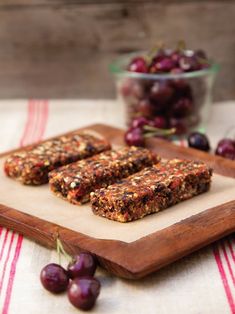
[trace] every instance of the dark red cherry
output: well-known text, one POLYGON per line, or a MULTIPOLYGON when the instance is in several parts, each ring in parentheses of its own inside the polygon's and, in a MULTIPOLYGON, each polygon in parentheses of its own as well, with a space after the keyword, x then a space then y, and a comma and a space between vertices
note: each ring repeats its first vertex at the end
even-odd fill
POLYGON ((235 145, 235 141, 229 138, 225 138, 221 139, 218 143, 217 146, 226 145, 235 145))
POLYGON ((137 106, 137 111, 140 115, 145 117, 148 118, 152 116, 154 111, 153 111, 154 109, 152 105, 149 100, 145 99, 144 99, 140 101, 137 106))
POLYGON ((167 73, 171 71, 176 65, 176 64, 172 58, 168 56, 162 56, 164 57, 159 57, 153 62, 152 63, 150 67, 150 73, 163 73, 161 72, 167 73))
POLYGON ((179 118, 175 118, 173 117, 169 119, 169 125, 171 128, 175 128, 176 129, 175 134, 177 135, 181 135, 186 133, 187 131, 187 127, 185 123, 184 119, 179 118))
POLYGON ((101 287, 100 283, 97 278, 92 277, 88 276, 86 277, 76 278, 70 282, 67 293, 69 301, 77 308, 85 311, 89 310, 93 307, 100 292, 100 287, 101 287))
POLYGON ((188 98, 192 100, 192 91, 191 87, 187 81, 180 79, 179 79, 171 82, 171 85, 174 90, 174 97, 175 99, 179 99, 183 97, 184 97, 188 98))
POLYGON ((179 60, 179 65, 181 69, 185 72, 189 72, 199 70, 200 68, 199 64, 197 60, 194 55, 190 56, 184 55, 185 56, 181 56, 179 60))
POLYGON ((124 79, 121 83, 119 87, 119 90, 121 94, 123 97, 127 97, 130 96, 130 95, 132 91, 132 86, 133 84, 132 79, 124 79))
POLYGON ((144 117, 137 117, 139 118, 135 118, 132 122, 132 128, 141 128, 145 125, 147 125, 151 122, 149 120, 144 117))
POLYGON ((165 117, 161 116, 157 116, 154 118, 155 119, 151 121, 151 125, 157 128, 163 129, 167 128, 167 122, 165 117))
POLYGON ((125 134, 124 138, 127 145, 132 146, 144 146, 144 138, 143 133, 141 128, 129 128, 125 134))
POLYGON ((132 59, 128 67, 128 70, 132 72, 145 73, 149 72, 148 71, 148 69, 145 59, 141 57, 137 57, 133 59, 132 59))
POLYGON ((181 118, 188 116, 191 113, 193 109, 193 104, 191 100, 187 98, 180 98, 178 101, 174 102, 171 108, 171 112, 174 117, 181 118))
POLYGON ((138 99, 142 99, 144 96, 144 87, 142 83, 143 82, 138 81, 134 81, 133 83, 132 81, 131 94, 132 96, 138 99))
POLYGON ((215 151, 216 155, 217 155, 233 160, 235 160, 235 142, 233 140, 229 139, 223 139, 217 144, 216 153, 215 151))
POLYGON ((72 278, 84 276, 93 276, 96 270, 97 264, 95 259, 92 254, 84 252, 77 255, 75 256, 72 262, 70 262, 67 269, 69 277, 72 278))
POLYGON ((46 265, 41 271, 40 275, 40 279, 42 284, 45 289, 53 293, 58 293, 62 292, 66 290, 69 283, 69 279, 68 274, 64 268, 57 264, 53 263, 46 265))
POLYGON ((176 50, 176 51, 171 52, 170 56, 172 60, 173 60, 176 65, 178 65, 180 58, 182 55, 182 53, 181 52, 176 50))
POLYGON ((204 151, 206 151, 206 152, 210 150, 210 146, 209 141, 206 135, 202 133, 198 132, 193 132, 191 133, 190 133, 187 140, 188 140, 188 146, 194 148, 204 151))
POLYGON ((151 101, 161 107, 162 106, 166 105, 170 100, 173 95, 174 91, 174 90, 171 86, 167 81, 156 81, 153 85, 150 90, 150 94, 149 96, 151 101))

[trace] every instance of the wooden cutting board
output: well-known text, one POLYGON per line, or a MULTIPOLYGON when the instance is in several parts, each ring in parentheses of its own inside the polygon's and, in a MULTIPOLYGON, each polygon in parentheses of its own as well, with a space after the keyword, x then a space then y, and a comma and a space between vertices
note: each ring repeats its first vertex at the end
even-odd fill
MULTIPOLYGON (((117 276, 133 279, 140 278, 163 267, 196 250, 235 231, 235 201, 233 197, 235 190, 235 162, 196 150, 177 146, 169 142, 158 139, 152 139, 148 141, 147 146, 165 158, 175 158, 175 157, 201 160, 212 166, 216 175, 213 183, 215 187, 212 191, 188 201, 182 202, 183 206, 177 205, 160 213, 149 216, 139 221, 123 224, 92 215, 88 204, 86 208, 72 205, 62 200, 58 200, 55 196, 49 193, 48 186, 29 188, 5 177, 2 172, 0 186, 4 201, 0 201, 0 225, 12 229, 45 246, 55 248, 56 239, 58 235, 69 253, 73 254, 83 250, 89 251, 96 255, 101 266, 117 276), (38 193, 39 197, 38 201, 32 207, 29 201, 38 193), (56 209, 50 213, 46 199, 56 209), (72 225, 75 216, 81 224, 72 225), (79 216, 81 212, 85 213, 79 221, 79 216), (18 195, 16 191, 21 189, 23 192, 18 195), (54 222, 59 220, 59 224, 54 222)), ((109 126, 96 124, 83 128, 95 131, 109 139, 113 145, 123 145, 123 131, 109 126)), ((0 154, 1 162, 13 151, 0 154)))

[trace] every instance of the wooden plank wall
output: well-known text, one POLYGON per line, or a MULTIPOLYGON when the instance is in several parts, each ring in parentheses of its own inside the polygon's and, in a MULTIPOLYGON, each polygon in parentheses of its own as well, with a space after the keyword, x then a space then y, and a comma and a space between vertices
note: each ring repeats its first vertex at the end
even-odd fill
POLYGON ((108 65, 115 57, 127 52, 143 49, 152 45, 157 41, 164 40, 167 44, 172 45, 179 39, 185 39, 191 48, 203 48, 221 64, 222 68, 215 89, 215 100, 235 98, 235 1, 220 1, 216 0, 194 1, 146 1, 142 0, 116 1, 89 0, 85 1, 53 0, 0 0, 0 98, 38 97, 71 98, 78 97, 89 98, 114 97, 115 93, 113 81, 108 71, 108 65))

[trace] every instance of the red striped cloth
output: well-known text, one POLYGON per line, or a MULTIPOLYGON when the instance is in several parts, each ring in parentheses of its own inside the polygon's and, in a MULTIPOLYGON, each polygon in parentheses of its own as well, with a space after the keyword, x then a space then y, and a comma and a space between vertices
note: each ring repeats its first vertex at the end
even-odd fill
MULTIPOLYGON (((212 244, 212 253, 214 256, 223 285, 224 289, 230 309, 232 314, 235 314, 235 256, 234 249, 233 245, 235 244, 235 237, 233 233, 231 236, 221 240, 216 243, 212 244)), ((177 144, 186 148, 187 144, 187 140, 181 140, 177 144)))
MULTIPOLYGON (((7 314, 8 312, 11 296, 12 291, 14 283, 15 274, 17 269, 17 263, 21 253, 21 249, 23 244, 23 237, 20 235, 10 231, 4 228, 0 228, 0 275, 1 273, 0 282, 0 308, 2 308, 2 314, 7 314)), ((20 147, 33 143, 42 139, 45 132, 48 117, 49 107, 48 101, 44 100, 30 100, 27 105, 27 117, 25 123, 24 130, 19 142, 20 147)))

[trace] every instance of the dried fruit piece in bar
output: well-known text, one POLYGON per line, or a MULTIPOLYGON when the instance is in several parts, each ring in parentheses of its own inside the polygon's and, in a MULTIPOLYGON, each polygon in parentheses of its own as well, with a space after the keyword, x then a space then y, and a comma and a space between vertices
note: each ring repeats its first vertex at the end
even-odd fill
POLYGON ((9 156, 5 162, 4 167, 5 172, 8 176, 28 185, 40 185, 48 182, 48 173, 54 169, 66 164, 92 156, 103 151, 111 149, 110 143, 107 140, 89 133, 90 132, 75 132, 71 134, 58 137, 35 145, 30 148, 19 151, 9 156))
POLYGON ((89 201, 90 192, 102 187, 106 187, 111 184, 134 173, 139 171, 146 167, 151 166, 159 160, 157 156, 148 150, 143 148, 131 147, 125 147, 115 150, 107 151, 87 159, 79 161, 52 171, 49 175, 49 181, 51 189, 56 195, 62 197, 75 204, 85 203, 85 202, 89 201))
POLYGON ((159 163, 151 167, 147 168, 117 183, 91 193, 91 200, 93 212, 98 215, 121 222, 126 222, 142 218, 149 214, 157 212, 175 204, 209 190, 211 182, 212 170, 203 163, 176 159, 159 163))

